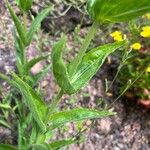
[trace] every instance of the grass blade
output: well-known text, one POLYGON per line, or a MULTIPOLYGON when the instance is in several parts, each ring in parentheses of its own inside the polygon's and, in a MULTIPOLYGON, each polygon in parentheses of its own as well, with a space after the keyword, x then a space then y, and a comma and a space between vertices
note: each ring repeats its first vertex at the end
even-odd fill
POLYGON ((17 150, 17 148, 11 145, 5 144, 0 144, 0 150, 17 150))
POLYGON ((13 20, 18 33, 21 40, 24 45, 28 44, 27 43, 27 37, 22 24, 21 22, 13 10, 11 6, 7 0, 6 3, 11 16, 13 20))
POLYGON ((30 10, 32 5, 32 0, 19 0, 19 2, 18 3, 21 9, 26 12, 30 10))
POLYGON ((36 32, 44 18, 47 16, 52 9, 52 7, 49 7, 45 9, 40 13, 38 15, 34 20, 32 23, 27 35, 28 42, 28 46, 30 44, 34 34, 36 32))
POLYGON ((66 146, 68 146, 76 142, 75 140, 58 140, 60 141, 53 142, 49 144, 48 144, 51 149, 53 150, 57 150, 62 148, 66 146))

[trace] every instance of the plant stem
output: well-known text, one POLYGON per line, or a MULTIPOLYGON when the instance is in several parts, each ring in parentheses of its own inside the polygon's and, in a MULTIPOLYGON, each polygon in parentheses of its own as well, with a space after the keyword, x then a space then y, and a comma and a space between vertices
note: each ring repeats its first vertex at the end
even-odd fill
POLYGON ((106 92, 108 92, 114 83, 118 76, 120 72, 120 70, 121 70, 123 65, 121 63, 120 66, 118 68, 117 73, 116 73, 114 78, 113 79, 113 80, 109 86, 106 90, 106 92))
POLYGON ((143 75, 146 70, 145 68, 144 71, 143 71, 139 74, 140 75, 136 77, 138 78, 134 78, 136 79, 128 85, 127 86, 119 96, 115 99, 113 103, 112 103, 107 107, 109 108, 123 95, 136 81, 143 75))
POLYGON ((106 90, 106 92, 108 92, 114 83, 118 76, 122 68, 125 64, 128 59, 129 59, 129 55, 132 50, 131 48, 128 52, 128 46, 125 50, 125 54, 123 56, 122 61, 119 66, 116 74, 114 78, 113 79, 113 80, 109 86, 106 90))
POLYGON ((25 33, 27 30, 27 17, 25 11, 23 14, 24 26, 25 33))
POLYGON ((50 106, 49 113, 49 115, 53 113, 58 105, 64 93, 63 90, 60 90, 60 91, 52 102, 50 106))
MULTIPOLYGON (((27 31, 27 17, 25 12, 23 12, 23 16, 24 26, 24 30, 26 34, 27 31)), ((22 59, 23 62, 23 66, 26 62, 26 58, 25 51, 26 48, 23 44, 22 50, 23 50, 22 54, 23 60, 22 59)))
POLYGON ((97 29, 98 25, 95 21, 92 26, 91 27, 91 28, 86 37, 85 40, 82 45, 80 49, 78 57, 81 58, 82 58, 82 57, 85 53, 90 44, 91 41, 94 37, 97 31, 97 29))
POLYGON ((25 53, 26 48, 24 46, 23 50, 22 54, 23 52, 23 57, 22 55, 23 59, 23 65, 26 64, 26 60, 27 62, 26 57, 26 51, 25 53))
POLYGON ((92 40, 95 36, 95 35, 97 32, 98 27, 98 23, 96 22, 94 22, 90 29, 90 30, 86 36, 84 41, 81 47, 77 56, 72 62, 72 64, 73 68, 71 69, 70 76, 74 75, 75 71, 76 73, 77 68, 81 61, 84 55, 92 40))
POLYGON ((22 137, 23 139, 22 134, 21 124, 18 122, 18 149, 22 149, 22 145, 23 147, 22 142, 22 137))

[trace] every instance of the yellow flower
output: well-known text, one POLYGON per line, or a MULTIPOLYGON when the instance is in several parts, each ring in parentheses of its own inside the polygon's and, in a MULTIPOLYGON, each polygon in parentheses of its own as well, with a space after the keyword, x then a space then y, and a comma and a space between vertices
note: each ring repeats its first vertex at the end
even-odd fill
POLYGON ((146 38, 150 37, 150 26, 146 26, 142 28, 143 31, 139 34, 143 37, 147 37, 146 38))
POLYGON ((122 32, 120 31, 116 31, 110 34, 112 37, 120 35, 122 35, 122 32))
POLYGON ((111 32, 110 36, 113 37, 114 40, 117 41, 123 41, 123 37, 122 32, 118 31, 116 31, 112 33, 111 32))
POLYGON ((149 20, 150 18, 150 13, 147 13, 146 16, 149 20))
POLYGON ((123 41, 123 39, 121 35, 120 35, 113 37, 115 41, 123 41))
POLYGON ((149 72, 150 74, 150 67, 148 67, 146 71, 147 72, 149 72))
POLYGON ((135 43, 130 46, 130 47, 135 50, 140 50, 142 46, 140 43, 135 43))

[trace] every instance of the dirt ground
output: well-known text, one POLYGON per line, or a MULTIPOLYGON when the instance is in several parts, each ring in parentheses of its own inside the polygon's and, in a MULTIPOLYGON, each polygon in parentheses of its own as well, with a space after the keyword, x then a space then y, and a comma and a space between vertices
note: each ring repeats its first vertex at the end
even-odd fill
MULTIPOLYGON (((150 119, 149 110, 144 109, 133 102, 129 102, 127 99, 121 98, 114 103, 110 108, 117 112, 117 116, 97 120, 92 128, 85 132, 85 142, 72 145, 67 149, 74 150, 150 150, 150 119)), ((109 58, 111 58, 111 64, 106 61, 101 70, 100 69, 90 82, 79 94, 75 96, 76 101, 73 105, 70 101, 70 98, 67 96, 64 97, 60 108, 69 107, 82 106, 100 109, 106 105, 110 105, 117 96, 118 92, 119 85, 118 81, 113 84, 112 90, 110 94, 105 94, 105 79, 107 78, 109 82, 111 82, 117 70, 117 67, 119 63, 119 59, 113 56, 109 58), (102 98, 105 102, 100 103, 102 98)), ((1 21, 0 30, 0 71, 6 73, 6 74, 10 72, 10 70, 15 70, 15 54, 13 46, 13 39, 12 34, 13 24, 8 14, 5 10, 0 17, 1 21)), ((48 75, 42 80, 40 85, 45 91, 45 97, 47 101, 53 98, 57 90, 57 86, 55 84, 54 78, 51 71, 49 71, 48 75)), ((0 143, 7 141, 13 141, 12 133, 7 129, 0 127, 0 143)), ((41 53, 38 50, 39 46, 35 40, 30 47, 27 54, 29 58, 41 53)), ((45 54, 50 51, 51 44, 55 41, 55 37, 51 35, 46 35, 42 31, 42 38, 48 36, 48 40, 52 41, 48 44, 41 45, 44 49, 45 54)), ((33 72, 38 72, 40 68, 42 68, 44 63, 41 63, 33 68, 33 72)), ((6 86, 6 83, 0 80, 1 84, 6 88, 5 91, 6 91, 10 88, 6 86)), ((72 25, 71 28, 68 32, 68 37, 72 36, 72 25)), ((70 127, 69 134, 73 134, 74 132, 73 128, 70 127)), ((83 27, 86 29, 90 22, 86 21, 87 24, 83 27)), ((69 41, 69 45, 70 43, 73 41, 69 41)), ((74 23, 79 23, 78 21, 74 23)), ((45 26, 42 27, 45 29, 45 26)), ((46 31, 48 30, 46 27, 46 31)), ((65 135, 62 136, 65 137, 65 135)))

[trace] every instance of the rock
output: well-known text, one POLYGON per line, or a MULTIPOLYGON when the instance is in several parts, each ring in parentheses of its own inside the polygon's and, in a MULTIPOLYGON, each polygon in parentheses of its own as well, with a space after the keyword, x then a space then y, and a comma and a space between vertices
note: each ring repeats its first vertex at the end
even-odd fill
POLYGON ((112 123, 110 119, 111 118, 104 118, 106 119, 102 119, 98 122, 100 126, 100 130, 105 134, 108 134, 109 133, 111 129, 111 125, 112 123))
POLYGON ((41 87, 43 88, 47 86, 48 85, 48 81, 46 80, 45 80, 41 82, 41 87))
POLYGON ((32 74, 36 74, 40 72, 43 68, 43 65, 41 63, 37 63, 37 64, 33 66, 31 70, 32 74))

